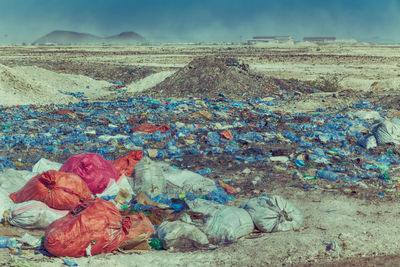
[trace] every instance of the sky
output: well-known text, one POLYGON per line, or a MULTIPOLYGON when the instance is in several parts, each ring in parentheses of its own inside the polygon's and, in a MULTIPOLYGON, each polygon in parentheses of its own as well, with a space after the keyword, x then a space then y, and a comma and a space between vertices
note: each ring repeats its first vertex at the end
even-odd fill
POLYGON ((135 0, 0 0, 0 43, 30 43, 54 30, 68 30, 94 34, 100 36, 112 36, 124 31, 135 31, 151 42, 234 42, 245 41, 257 35, 291 35, 298 41, 307 36, 334 36, 340 39, 354 39, 365 41, 400 42, 400 0, 143 0, 139 1, 135 0))

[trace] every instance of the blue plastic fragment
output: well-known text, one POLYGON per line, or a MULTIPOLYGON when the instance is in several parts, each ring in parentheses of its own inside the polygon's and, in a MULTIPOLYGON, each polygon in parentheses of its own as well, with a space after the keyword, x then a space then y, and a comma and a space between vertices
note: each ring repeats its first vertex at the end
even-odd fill
POLYGON ((68 266, 78 266, 78 264, 73 260, 69 258, 63 258, 63 262, 68 266))

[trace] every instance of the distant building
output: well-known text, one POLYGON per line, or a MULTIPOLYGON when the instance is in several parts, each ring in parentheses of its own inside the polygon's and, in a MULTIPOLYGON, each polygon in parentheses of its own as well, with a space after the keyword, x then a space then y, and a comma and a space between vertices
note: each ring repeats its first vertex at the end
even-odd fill
POLYGON ((253 39, 249 40, 248 39, 248 44, 252 44, 269 43, 286 43, 293 42, 293 38, 290 36, 254 36, 253 39))
POLYGON ((336 37, 305 37, 304 36, 303 41, 314 42, 312 43, 322 44, 334 42, 336 41, 336 37))

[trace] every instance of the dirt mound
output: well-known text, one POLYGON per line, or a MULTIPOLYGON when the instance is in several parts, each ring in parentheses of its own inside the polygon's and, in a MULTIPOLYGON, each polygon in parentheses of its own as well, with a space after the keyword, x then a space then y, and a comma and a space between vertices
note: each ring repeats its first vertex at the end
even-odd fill
POLYGON ((241 63, 236 59, 232 58, 221 58, 201 57, 193 60, 186 66, 169 77, 146 93, 154 97, 183 97, 192 96, 206 98, 217 98, 223 96, 231 98, 266 97, 270 91, 277 88, 271 80, 256 74, 252 74, 248 69, 248 65, 241 63))
POLYGON ((48 104, 52 103, 59 104, 79 101, 77 96, 81 95, 92 99, 111 94, 107 89, 110 85, 107 81, 98 81, 82 75, 61 74, 36 67, 31 67, 27 66, 11 68, 0 64, 0 105, 8 106, 17 105, 42 104, 48 104))

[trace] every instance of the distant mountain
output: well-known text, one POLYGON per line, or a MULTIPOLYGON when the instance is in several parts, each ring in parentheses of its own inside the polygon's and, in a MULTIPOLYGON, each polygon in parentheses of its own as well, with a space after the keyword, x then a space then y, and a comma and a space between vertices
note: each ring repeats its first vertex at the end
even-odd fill
POLYGON ((40 38, 33 43, 34 45, 41 44, 47 44, 70 45, 81 45, 104 44, 134 44, 146 41, 142 36, 134 32, 123 32, 118 35, 107 37, 101 37, 90 34, 70 31, 66 31, 56 30, 40 38))

